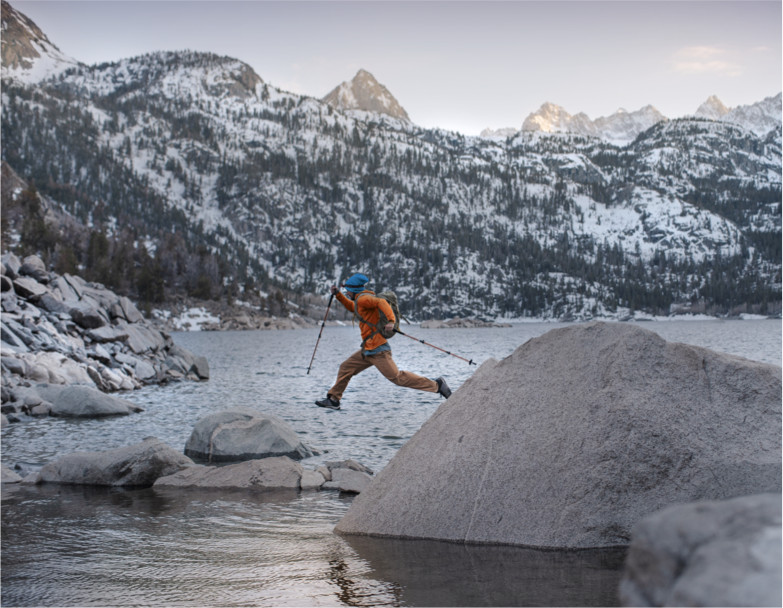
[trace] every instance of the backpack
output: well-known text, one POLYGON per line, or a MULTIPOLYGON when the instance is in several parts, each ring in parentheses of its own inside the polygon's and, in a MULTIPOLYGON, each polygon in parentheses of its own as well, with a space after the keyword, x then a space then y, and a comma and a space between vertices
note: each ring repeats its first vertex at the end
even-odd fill
POLYGON ((362 342, 362 348, 364 348, 365 343, 379 332, 384 338, 389 339, 393 337, 399 328, 402 316, 399 309, 398 299, 395 293, 391 291, 385 291, 374 296, 386 300, 392 308, 395 318, 393 331, 390 333, 385 330, 385 326, 389 322, 383 311, 379 309, 379 322, 375 324, 369 322, 359 315, 358 310, 358 301, 362 294, 359 294, 356 299, 356 305, 354 311, 354 316, 359 318, 362 322, 374 328, 373 332, 362 342))

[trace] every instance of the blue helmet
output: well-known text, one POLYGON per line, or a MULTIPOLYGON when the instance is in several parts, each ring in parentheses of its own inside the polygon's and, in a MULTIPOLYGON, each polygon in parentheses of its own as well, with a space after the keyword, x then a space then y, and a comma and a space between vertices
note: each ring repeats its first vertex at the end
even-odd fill
POLYGON ((357 273, 353 275, 345 282, 343 286, 345 289, 354 293, 360 293, 365 290, 365 285, 369 282, 369 278, 365 275, 360 273, 357 273))

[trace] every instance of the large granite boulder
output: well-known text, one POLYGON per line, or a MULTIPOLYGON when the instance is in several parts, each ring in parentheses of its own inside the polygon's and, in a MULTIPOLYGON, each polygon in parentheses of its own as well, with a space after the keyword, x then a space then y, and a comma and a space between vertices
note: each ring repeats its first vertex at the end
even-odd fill
POLYGON ((781 558, 781 494, 762 494, 721 501, 700 502, 670 507, 647 517, 635 525, 620 587, 620 600, 626 606, 783 606, 781 594, 783 564, 781 558))
POLYGON ((685 344, 669 343, 653 332, 629 324, 593 323, 554 330, 527 342, 502 361, 489 360, 433 414, 352 505, 335 529, 341 533, 511 544, 540 547, 579 548, 626 545, 632 526, 645 516, 671 504, 774 491, 781 489, 781 368, 685 344))
POLYGON ((279 417, 248 408, 237 408, 213 413, 198 421, 185 445, 184 453, 194 459, 212 462, 227 462, 249 460, 277 456, 287 456, 294 459, 300 459, 315 455, 315 451, 302 443, 295 431, 279 417))
POLYGON ((151 487, 158 478, 170 475, 194 464, 191 460, 153 436, 135 445, 101 452, 78 452, 67 455, 56 461, 46 464, 41 470, 38 477, 38 483, 54 483, 103 486, 140 487, 151 487))

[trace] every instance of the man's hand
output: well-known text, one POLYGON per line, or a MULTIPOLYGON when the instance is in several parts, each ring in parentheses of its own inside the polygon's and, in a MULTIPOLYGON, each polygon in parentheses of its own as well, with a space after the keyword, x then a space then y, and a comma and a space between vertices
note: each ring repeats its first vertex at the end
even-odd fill
POLYGON ((332 285, 330 289, 332 295, 337 295, 335 294, 339 293, 339 289, 336 285, 332 285))
POLYGON ((384 329, 387 334, 392 334, 394 330, 394 323, 392 322, 388 322, 384 328, 384 329))

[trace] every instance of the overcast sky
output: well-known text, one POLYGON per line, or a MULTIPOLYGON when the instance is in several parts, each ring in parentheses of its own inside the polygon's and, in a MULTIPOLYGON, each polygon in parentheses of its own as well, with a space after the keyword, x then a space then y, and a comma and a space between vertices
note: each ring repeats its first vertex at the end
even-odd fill
POLYGON ((781 91, 781 1, 627 1, 369 1, 158 0, 154 1, 104 0, 10 0, 12 5, 32 19, 62 52, 90 65, 159 50, 198 50, 231 56, 249 63, 263 80, 282 89, 319 98, 363 68, 372 73, 394 95, 416 124, 478 134, 483 128, 520 127, 526 116, 549 100, 572 113, 584 112, 594 119, 622 108, 632 112, 650 103, 670 118, 691 114, 713 93, 729 107, 754 103, 781 91))

